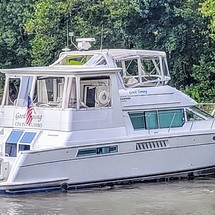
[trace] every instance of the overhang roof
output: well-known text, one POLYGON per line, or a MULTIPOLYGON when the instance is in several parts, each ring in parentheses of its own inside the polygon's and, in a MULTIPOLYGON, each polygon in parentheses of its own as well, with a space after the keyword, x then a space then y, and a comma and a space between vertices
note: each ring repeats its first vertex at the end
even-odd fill
POLYGON ((3 73, 7 74, 11 74, 32 75, 58 75, 56 76, 63 75, 74 75, 89 74, 87 75, 94 74, 100 74, 100 75, 108 73, 113 73, 117 72, 121 70, 121 68, 113 68, 101 66, 102 67, 91 67, 77 66, 63 67, 65 66, 51 67, 48 66, 44 67, 27 67, 21 68, 5 69, 1 69, 0 71, 3 73))

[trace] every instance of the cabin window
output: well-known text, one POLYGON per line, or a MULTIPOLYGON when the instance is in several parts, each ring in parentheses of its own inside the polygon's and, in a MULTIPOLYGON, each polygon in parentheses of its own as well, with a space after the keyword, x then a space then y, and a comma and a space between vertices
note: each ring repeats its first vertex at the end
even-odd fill
POLYGON ((118 146, 116 145, 112 146, 108 146, 102 147, 93 148, 81 149, 80 148, 77 154, 77 157, 89 156, 93 156, 105 154, 114 153, 118 152, 118 146))
POLYGON ((64 57, 58 64, 63 65, 83 65, 93 56, 89 55, 76 55, 78 56, 70 55, 72 56, 68 55, 64 57))
POLYGON ((97 154, 104 154, 118 152, 118 147, 116 146, 109 146, 105 147, 101 147, 97 148, 97 154))
POLYGON ((129 113, 130 119, 135 130, 137 129, 141 129, 145 128, 145 126, 144 113, 140 112, 142 113, 129 113))
POLYGON ((20 141, 20 143, 31 143, 34 138, 36 134, 35 132, 25 132, 20 141))
POLYGON ((110 82, 110 77, 108 76, 97 76, 93 77, 85 77, 80 79, 80 107, 83 108, 102 107, 110 107, 111 105, 111 101, 110 82))
POLYGON ((96 148, 90 148, 88 149, 82 149, 78 151, 77 157, 86 156, 96 155, 96 148))
POLYGON ((17 144, 19 140, 23 133, 23 131, 12 131, 8 138, 6 142, 5 149, 5 154, 8 156, 12 157, 16 157, 17 153, 17 144))
POLYGON ((163 110, 153 111, 149 111, 134 113, 129 113, 129 116, 134 129, 134 130, 143 129, 152 129, 167 128, 182 127, 185 121, 184 114, 184 110, 182 109, 175 109, 173 110, 163 110))
POLYGON ((16 104, 19 92, 20 86, 20 78, 9 78, 8 85, 7 95, 5 103, 5 105, 12 105, 16 104))
POLYGON ((146 125, 146 129, 157 129, 158 127, 158 122, 157 111, 148 111, 144 113, 145 117, 144 118, 146 125))
POLYGON ((6 156, 15 157, 17 156, 17 154, 19 151, 30 150, 30 144, 31 144, 33 140, 36 135, 36 132, 25 132, 18 130, 14 131, 12 131, 9 136, 5 144, 5 152, 6 156))
POLYGON ((103 65, 107 65, 107 62, 103 55, 97 54, 96 54, 87 62, 86 62, 85 66, 96 66, 103 65))
POLYGON ((185 120, 184 117, 184 110, 182 109, 178 109, 180 110, 166 110, 158 111, 158 118, 160 126, 160 128, 165 128, 182 127, 183 125, 185 120))
POLYGON ((194 107, 187 109, 186 110, 187 121, 202 120, 211 119, 212 117, 212 116, 202 110, 201 110, 198 108, 194 106, 194 107))
POLYGON ((64 78, 60 77, 38 77, 36 83, 34 95, 33 102, 36 103, 36 106, 41 107, 61 107, 62 103, 62 99, 64 86, 64 78))
POLYGON ((136 56, 131 54, 131 56, 124 59, 120 59, 120 61, 116 63, 122 68, 122 75, 124 82, 125 87, 135 87, 139 85, 142 86, 156 86, 164 84, 162 83, 167 83, 169 79, 169 73, 167 63, 165 56, 157 55, 153 55, 153 54, 149 52, 148 55, 143 54, 142 56, 141 52, 139 58, 136 56))
POLYGON ((203 120, 203 118, 199 116, 195 113, 191 111, 187 110, 186 111, 187 121, 203 120))

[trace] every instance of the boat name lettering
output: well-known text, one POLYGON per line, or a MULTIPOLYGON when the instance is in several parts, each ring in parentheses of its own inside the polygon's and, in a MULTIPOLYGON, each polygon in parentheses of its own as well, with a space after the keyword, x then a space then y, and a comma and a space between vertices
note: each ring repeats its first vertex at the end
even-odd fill
POLYGON ((147 90, 141 89, 137 89, 139 90, 130 90, 129 93, 131 95, 137 95, 141 94, 142 95, 146 95, 147 94, 147 90))
POLYGON ((23 127, 26 126, 41 128, 42 127, 42 123, 32 123, 29 125, 28 125, 24 122, 15 122, 15 126, 23 127))
MULTIPOLYGON (((22 114, 18 112, 17 114, 16 112, 15 119, 16 121, 20 119, 25 119, 26 117, 26 113, 24 114, 22 114)), ((42 115, 37 115, 33 114, 32 116, 33 120, 38 120, 36 121, 41 122, 42 118, 42 115)))

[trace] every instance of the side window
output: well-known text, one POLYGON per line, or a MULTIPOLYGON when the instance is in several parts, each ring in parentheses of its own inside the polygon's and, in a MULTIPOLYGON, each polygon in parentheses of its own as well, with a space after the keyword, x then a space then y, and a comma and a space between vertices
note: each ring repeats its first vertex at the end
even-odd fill
POLYGON ((146 111, 148 112, 131 113, 129 113, 129 116, 134 129, 134 130, 143 129, 154 129, 158 128, 157 111, 146 111))
POLYGON ((133 127, 135 130, 140 129, 144 129, 145 127, 144 113, 142 112, 140 113, 129 113, 129 116, 132 123, 133 127))
POLYGON ((17 152, 21 151, 30 150, 30 144, 31 144, 33 140, 36 135, 36 132, 26 132, 19 130, 15 130, 11 132, 7 140, 6 139, 5 148, 5 152, 6 156, 15 157, 17 156, 17 152))
POLYGON ((104 155, 104 154, 117 153, 118 151, 118 146, 116 145, 112 146, 107 146, 95 148, 93 148, 79 149, 77 155, 77 157, 91 156, 104 155))
POLYGON ((81 78, 80 81, 80 107, 82 108, 101 107, 110 107, 111 105, 111 101, 110 82, 110 77, 108 76, 96 76, 94 77, 89 77, 81 78))
POLYGON ((34 95, 33 102, 36 103, 36 106, 41 107, 61 107, 62 103, 63 90, 64 86, 64 78, 58 77, 38 77, 36 83, 34 95))
POLYGON ((184 113, 183 109, 176 109, 174 110, 163 110, 153 111, 149 111, 134 113, 129 113, 129 116, 134 130, 143 129, 152 129, 167 128, 182 127, 185 121, 184 113))
POLYGON ((187 121, 203 120, 204 119, 195 113, 191 111, 187 110, 186 111, 187 121))
POLYGON ((5 146, 5 152, 6 156, 15 157, 17 156, 17 144, 19 140, 23 133, 23 131, 12 131, 7 140, 5 146))
POLYGON ((5 103, 5 105, 14 105, 16 103, 18 96, 20 88, 20 78, 9 78, 8 86, 7 95, 5 103))
POLYGON ((157 111, 148 111, 146 112, 145 113, 146 129, 156 129, 158 128, 158 124, 157 111))
POLYGON ((158 115, 159 119, 160 128, 166 128, 179 127, 183 126, 185 120, 184 117, 184 113, 183 109, 179 109, 181 110, 166 110, 158 111, 158 115))

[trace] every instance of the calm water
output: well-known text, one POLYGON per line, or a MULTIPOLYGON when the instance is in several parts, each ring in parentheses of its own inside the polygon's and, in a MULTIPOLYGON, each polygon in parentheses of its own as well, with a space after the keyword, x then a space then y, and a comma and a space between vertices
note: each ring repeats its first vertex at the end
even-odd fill
POLYGON ((7 196, 1 197, 0 210, 0 214, 7 215, 27 215, 31 214, 38 215, 99 215, 152 215, 185 215, 211 215, 215 214, 215 178, 208 178, 206 179, 196 179, 192 181, 178 181, 151 183, 146 183, 122 186, 118 186, 111 189, 106 188, 77 191, 70 191, 66 193, 46 193, 29 195, 7 196))

